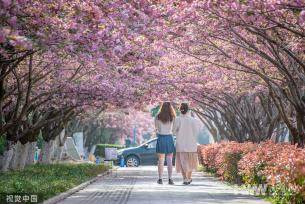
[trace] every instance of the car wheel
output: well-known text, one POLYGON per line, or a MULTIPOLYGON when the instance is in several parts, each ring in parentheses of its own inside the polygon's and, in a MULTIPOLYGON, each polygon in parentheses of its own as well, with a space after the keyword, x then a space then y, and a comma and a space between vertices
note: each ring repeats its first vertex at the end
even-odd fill
POLYGON ((129 167, 138 167, 140 162, 138 158, 135 156, 128 156, 126 162, 126 166, 129 167))

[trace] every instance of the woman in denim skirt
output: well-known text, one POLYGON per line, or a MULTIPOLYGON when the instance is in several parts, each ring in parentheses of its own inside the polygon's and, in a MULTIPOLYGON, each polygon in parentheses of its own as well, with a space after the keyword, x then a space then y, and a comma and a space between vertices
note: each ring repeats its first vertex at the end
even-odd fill
POLYGON ((173 130, 173 124, 176 116, 175 111, 170 102, 164 102, 161 107, 161 109, 155 119, 155 126, 157 134, 158 140, 157 138, 156 152, 158 155, 158 168, 159 178, 157 182, 159 184, 163 184, 162 177, 163 177, 163 173, 165 157, 166 155, 166 159, 168 171, 168 184, 173 185, 174 183, 172 179, 172 175, 173 167, 172 163, 173 155, 174 151, 175 153, 175 148, 174 144, 173 135, 172 128, 173 130))

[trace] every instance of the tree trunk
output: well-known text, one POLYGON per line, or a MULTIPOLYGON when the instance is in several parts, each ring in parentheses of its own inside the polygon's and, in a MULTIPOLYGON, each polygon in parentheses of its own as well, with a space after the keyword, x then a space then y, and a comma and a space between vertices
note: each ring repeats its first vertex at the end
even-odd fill
POLYGON ((278 143, 278 137, 277 133, 276 133, 272 134, 272 135, 270 139, 272 141, 276 143, 278 143))
POLYGON ((21 155, 22 145, 20 141, 18 141, 16 145, 16 147, 13 154, 13 158, 11 162, 11 169, 15 170, 18 169, 18 165, 22 154, 21 155))
POLYGON ((52 161, 53 160, 57 160, 58 156, 59 158, 58 154, 60 154, 60 135, 58 135, 55 139, 53 144, 54 148, 54 150, 51 156, 52 161))
POLYGON ((60 133, 55 139, 54 144, 54 154, 52 155, 52 159, 57 160, 61 160, 64 147, 65 142, 67 138, 65 133, 65 129, 63 129, 60 133))
POLYGON ((94 153, 96 149, 96 145, 93 145, 90 150, 89 154, 94 154, 94 153))
POLYGON ((299 147, 304 147, 304 141, 305 127, 304 118, 302 114, 298 113, 297 114, 296 120, 297 122, 298 138, 297 142, 299 147))
POLYGON ((39 163, 45 164, 49 164, 51 162, 51 158, 53 149, 54 140, 49 140, 51 141, 44 141, 43 145, 41 150, 39 163))
POLYGON ((50 161, 55 160, 55 154, 57 150, 56 151, 57 148, 55 147, 57 147, 55 138, 54 140, 51 141, 53 141, 50 147, 50 161))
POLYGON ((30 165, 34 164, 34 159, 35 155, 36 147, 37 142, 33 142, 29 143, 29 145, 28 152, 25 165, 30 165))
POLYGON ((8 141, 7 149, 4 153, 3 156, 2 165, 3 163, 2 167, 2 171, 8 171, 10 163, 13 157, 14 152, 16 147, 16 143, 12 141, 8 141))
POLYGON ((21 148, 20 152, 21 152, 18 168, 20 169, 24 169, 24 167, 25 167, 28 156, 29 150, 31 146, 31 144, 32 143, 28 142, 27 143, 23 145, 24 144, 21 144, 21 148))
POLYGON ((61 160, 62 159, 62 155, 64 147, 65 146, 60 146, 56 147, 55 161, 56 160, 61 160))

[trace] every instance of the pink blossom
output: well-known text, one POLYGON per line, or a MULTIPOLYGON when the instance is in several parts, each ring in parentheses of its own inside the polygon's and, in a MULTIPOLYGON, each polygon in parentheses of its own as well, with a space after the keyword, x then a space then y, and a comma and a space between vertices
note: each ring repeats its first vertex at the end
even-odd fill
POLYGON ((7 8, 11 5, 12 1, 10 0, 1 0, 2 4, 3 4, 4 8, 7 8))
POLYGON ((299 19, 300 20, 300 24, 304 24, 305 22, 305 10, 301 11, 299 19))

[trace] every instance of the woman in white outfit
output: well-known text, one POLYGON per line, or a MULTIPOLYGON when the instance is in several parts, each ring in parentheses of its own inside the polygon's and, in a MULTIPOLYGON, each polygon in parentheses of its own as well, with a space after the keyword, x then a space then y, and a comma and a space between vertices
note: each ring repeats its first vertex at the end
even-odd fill
POLYGON ((199 122, 195 118, 191 117, 188 104, 186 103, 182 103, 180 107, 181 116, 177 117, 174 123, 173 132, 176 137, 176 171, 182 173, 183 179, 183 184, 187 185, 192 182, 192 171, 197 169, 198 165, 197 144, 197 137, 199 129, 199 122))

